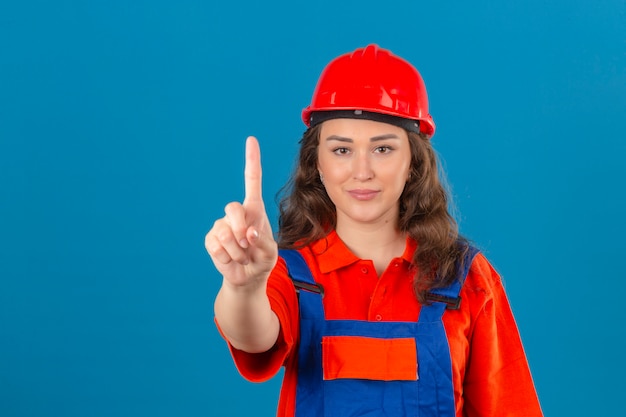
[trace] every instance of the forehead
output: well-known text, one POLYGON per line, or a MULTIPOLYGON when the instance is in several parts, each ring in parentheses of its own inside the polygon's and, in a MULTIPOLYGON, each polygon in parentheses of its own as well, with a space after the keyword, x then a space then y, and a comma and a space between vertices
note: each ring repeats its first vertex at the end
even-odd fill
POLYGON ((324 140, 331 136, 339 136, 355 140, 364 139, 368 140, 373 137, 384 135, 394 135, 400 138, 408 138, 406 131, 402 128, 394 125, 370 120, 342 118, 326 120, 322 123, 320 133, 320 139, 324 140))

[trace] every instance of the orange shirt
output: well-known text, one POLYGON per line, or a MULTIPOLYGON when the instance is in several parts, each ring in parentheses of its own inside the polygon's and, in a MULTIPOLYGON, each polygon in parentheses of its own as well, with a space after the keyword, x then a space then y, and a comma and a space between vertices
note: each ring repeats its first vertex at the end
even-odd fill
MULTIPOLYGON (((516 325, 499 276, 484 257, 479 253, 474 260, 460 295, 462 299, 460 309, 446 311, 442 317, 450 348, 457 417, 492 416, 543 416, 540 407, 516 325)), ((323 285, 325 292, 323 300, 326 318, 377 321, 417 321, 421 307, 415 298, 412 286, 413 274, 408 269, 417 244, 411 239, 407 239, 406 249, 401 257, 393 259, 380 277, 376 273, 373 262, 356 258, 335 233, 331 232, 328 236, 300 250, 317 282, 323 285)), ((230 347, 237 369, 246 379, 256 382, 264 381, 274 376, 284 364, 285 372, 278 408, 277 417, 294 417, 297 370, 297 345, 299 328, 297 296, 283 260, 280 258, 268 281, 267 293, 273 310, 279 318, 281 329, 279 340, 270 351, 258 354, 249 354, 230 347)))

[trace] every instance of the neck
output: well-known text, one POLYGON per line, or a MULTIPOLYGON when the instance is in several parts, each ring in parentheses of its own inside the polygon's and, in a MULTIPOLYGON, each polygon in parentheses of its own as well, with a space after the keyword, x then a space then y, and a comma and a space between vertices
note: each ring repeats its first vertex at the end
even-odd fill
POLYGON ((359 225, 359 228, 354 225, 346 225, 338 222, 336 229, 336 233, 351 251, 359 258, 364 259, 372 260, 379 275, 381 275, 393 258, 401 256, 405 250, 406 242, 406 233, 397 229, 394 224, 385 224, 359 225))

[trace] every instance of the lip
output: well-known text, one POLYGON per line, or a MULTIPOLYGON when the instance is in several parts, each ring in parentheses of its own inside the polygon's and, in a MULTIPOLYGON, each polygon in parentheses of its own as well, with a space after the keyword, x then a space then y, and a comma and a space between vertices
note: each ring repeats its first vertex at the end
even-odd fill
POLYGON ((362 201, 368 201, 373 199, 379 194, 379 190, 361 189, 355 189, 353 190, 349 190, 348 193, 349 195, 357 200, 362 201))

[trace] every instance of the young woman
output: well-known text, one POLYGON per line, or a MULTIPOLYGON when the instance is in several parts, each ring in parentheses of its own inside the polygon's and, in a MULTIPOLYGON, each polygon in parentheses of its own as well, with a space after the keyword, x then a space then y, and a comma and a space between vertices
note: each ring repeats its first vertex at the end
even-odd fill
POLYGON ((458 234, 456 223, 447 211, 447 195, 439 180, 436 158, 429 139, 435 133, 422 77, 410 63, 373 44, 332 60, 320 76, 311 104, 302 112, 307 129, 301 141, 299 163, 281 202, 277 243, 272 232, 262 200, 260 151, 257 140, 251 136, 246 143, 245 200, 227 204, 224 217, 216 221, 204 244, 224 281, 215 301, 216 322, 242 375, 252 381, 265 381, 286 367, 277 416, 538 416, 542 415, 516 325, 499 276, 484 257, 458 234))

